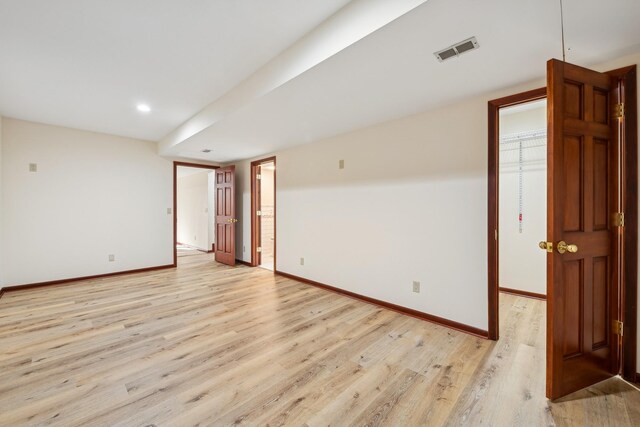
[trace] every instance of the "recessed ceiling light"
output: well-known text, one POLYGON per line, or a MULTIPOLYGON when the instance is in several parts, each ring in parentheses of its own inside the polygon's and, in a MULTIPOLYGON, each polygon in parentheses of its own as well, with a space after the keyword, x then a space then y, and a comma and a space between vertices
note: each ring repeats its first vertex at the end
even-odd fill
POLYGON ((149 105, 140 103, 142 104, 140 104, 137 105, 137 110, 144 113, 147 113, 151 112, 151 108, 149 105))
POLYGON ((205 153, 209 153, 213 150, 209 149, 202 149, 201 152, 205 153))

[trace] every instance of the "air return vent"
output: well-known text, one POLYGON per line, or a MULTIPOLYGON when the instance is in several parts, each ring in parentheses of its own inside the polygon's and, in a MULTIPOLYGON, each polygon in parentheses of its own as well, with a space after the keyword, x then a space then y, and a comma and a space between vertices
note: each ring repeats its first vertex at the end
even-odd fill
POLYGON ((442 50, 434 53, 434 54, 440 62, 444 61, 451 58, 456 57, 466 52, 479 48, 479 45, 475 37, 470 38, 465 40, 442 50))

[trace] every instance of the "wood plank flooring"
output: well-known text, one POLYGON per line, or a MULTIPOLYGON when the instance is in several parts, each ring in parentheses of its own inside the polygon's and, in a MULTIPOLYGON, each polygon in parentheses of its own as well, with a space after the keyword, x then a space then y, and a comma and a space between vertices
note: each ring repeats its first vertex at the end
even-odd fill
POLYGON ((552 404, 544 398, 544 358, 545 302, 501 294, 501 341, 487 341, 284 278, 258 268, 221 266, 211 261, 211 254, 179 258, 178 269, 85 281, 67 285, 5 293, 0 300, 0 426, 62 425, 75 426, 305 425, 472 426, 640 426, 640 392, 617 377, 552 404))

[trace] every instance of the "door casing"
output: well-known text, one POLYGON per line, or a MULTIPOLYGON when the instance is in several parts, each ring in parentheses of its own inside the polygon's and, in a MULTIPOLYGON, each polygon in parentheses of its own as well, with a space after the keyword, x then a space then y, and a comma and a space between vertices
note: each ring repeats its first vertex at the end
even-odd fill
POLYGON ((214 170, 219 168, 219 166, 185 162, 175 161, 173 163, 173 266, 176 267, 177 265, 177 168, 181 166, 186 167, 198 168, 214 170))
POLYGON ((488 105, 488 131, 489 135, 488 152, 488 232, 487 236, 488 248, 488 325, 489 339, 494 340, 499 339, 499 249, 497 234, 499 229, 498 215, 499 209, 499 109, 505 108, 546 98, 546 87, 516 94, 490 101, 488 105))
POLYGON ((255 267, 261 265, 260 254, 257 249, 261 244, 261 238, 260 219, 257 214, 258 207, 260 206, 260 184, 257 176, 261 165, 268 163, 273 163, 276 168, 274 172, 274 272, 276 271, 277 261, 277 209, 277 168, 276 157, 273 156, 251 162, 251 259, 250 266, 255 267))

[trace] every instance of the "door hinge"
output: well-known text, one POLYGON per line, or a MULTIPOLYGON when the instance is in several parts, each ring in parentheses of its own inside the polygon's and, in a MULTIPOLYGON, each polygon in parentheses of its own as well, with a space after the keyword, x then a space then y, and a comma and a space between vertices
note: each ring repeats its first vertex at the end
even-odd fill
POLYGON ((614 117, 617 118, 623 118, 625 114, 624 103, 619 103, 614 106, 614 117))
POLYGON ((625 216, 623 212, 617 212, 613 214, 613 225, 617 227, 624 227, 625 225, 625 216))
POLYGON ((623 322, 618 320, 614 320, 613 325, 613 333, 622 337, 624 332, 623 323, 623 322))
POLYGON ((256 179, 260 180, 261 178, 261 174, 257 174, 256 177, 256 179))
POLYGON ((498 238, 498 230, 496 229, 494 229, 494 238, 497 242, 498 238))
POLYGON ((255 212, 257 213, 256 214, 257 216, 261 216, 262 214, 263 213, 259 210, 255 212))
POLYGON ((262 248, 261 247, 257 247, 256 250, 256 252, 260 252, 258 253, 262 252, 262 248))

